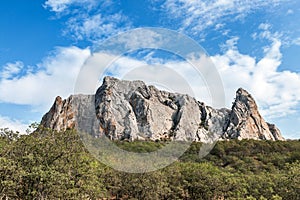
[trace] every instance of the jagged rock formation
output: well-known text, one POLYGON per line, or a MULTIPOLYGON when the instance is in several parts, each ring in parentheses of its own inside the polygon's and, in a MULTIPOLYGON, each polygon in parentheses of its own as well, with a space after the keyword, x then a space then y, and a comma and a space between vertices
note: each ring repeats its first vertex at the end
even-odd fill
POLYGON ((63 101, 61 97, 56 97, 55 101, 49 112, 44 115, 42 119, 40 124, 44 127, 52 129, 58 131, 69 129, 74 129, 72 128, 78 129, 82 131, 87 131, 91 133, 96 133, 99 128, 99 122, 95 114, 95 95, 72 95, 63 101))
POLYGON ((266 122, 261 116, 258 110, 258 108, 252 96, 244 89, 240 88, 236 93, 236 98, 231 110, 229 119, 225 125, 224 129, 224 133, 223 137, 226 138, 256 139, 271 140, 284 140, 278 128, 274 124, 270 124, 266 122))
POLYGON ((64 101, 59 97, 57 97, 54 104, 48 113, 44 115, 41 124, 45 127, 57 130, 64 130, 68 128, 74 128, 83 131, 88 132, 96 137, 105 135, 114 140, 121 140, 126 139, 131 140, 140 139, 162 140, 165 139, 178 140, 209 141, 220 137, 224 139, 238 138, 241 139, 252 139, 283 140, 279 130, 275 125, 265 122, 259 113, 256 103, 250 94, 246 91, 242 89, 238 89, 236 99, 231 110, 227 109, 215 109, 206 105, 187 95, 163 91, 159 90, 153 86, 147 86, 143 81, 123 81, 110 77, 105 77, 102 85, 97 91, 95 95, 73 95, 64 101))

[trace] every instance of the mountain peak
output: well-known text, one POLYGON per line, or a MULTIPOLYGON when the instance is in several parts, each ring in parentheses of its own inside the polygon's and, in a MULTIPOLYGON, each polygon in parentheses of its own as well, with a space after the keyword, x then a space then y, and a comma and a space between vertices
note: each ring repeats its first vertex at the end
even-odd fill
POLYGON ((236 93, 235 103, 237 102, 241 102, 245 104, 255 106, 257 107, 256 103, 254 99, 250 93, 246 90, 242 88, 239 88, 236 93))
POLYGON ((126 81, 107 76, 103 79, 103 83, 98 89, 95 95, 74 95, 65 100, 58 97, 49 112, 44 115, 41 123, 43 126, 57 130, 64 130, 68 128, 83 129, 87 132, 96 137, 104 135, 108 136, 111 140, 143 140, 147 139, 154 140, 179 140, 184 141, 188 140, 205 142, 221 137, 225 139, 237 138, 242 139, 273 140, 283 140, 279 130, 275 125, 267 123, 260 115, 254 99, 247 91, 241 88, 237 90, 235 101, 231 109, 215 109, 210 107, 190 96, 182 94, 168 92, 159 90, 153 86, 147 86, 143 81, 126 81))
POLYGON ((242 88, 238 88, 237 92, 235 93, 242 95, 240 94, 249 95, 251 94, 246 90, 242 88))
POLYGON ((259 112, 258 107, 254 99, 249 92, 242 88, 239 88, 236 93, 236 97, 231 109, 227 123, 225 126, 225 132, 223 137, 227 138, 250 139, 276 140, 285 140, 281 135, 280 130, 272 124, 267 123, 262 117, 259 112))

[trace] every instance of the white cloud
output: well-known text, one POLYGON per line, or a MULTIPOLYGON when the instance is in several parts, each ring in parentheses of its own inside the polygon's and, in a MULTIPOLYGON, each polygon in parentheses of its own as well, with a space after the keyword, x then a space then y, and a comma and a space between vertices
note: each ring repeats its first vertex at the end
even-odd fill
POLYGON ((287 15, 290 15, 294 13, 295 12, 291 9, 290 8, 287 12, 287 15))
MULTIPOLYGON (((224 48, 225 52, 211 57, 221 76, 225 87, 226 101, 227 107, 230 107, 235 95, 235 91, 240 87, 247 89, 253 96, 256 100, 264 117, 271 118, 279 118, 299 111, 300 97, 300 74, 289 71, 278 71, 278 68, 281 63, 282 56, 280 51, 281 45, 281 41, 274 37, 270 39, 271 43, 265 50, 263 58, 256 60, 256 58, 241 53, 237 47, 238 38, 234 37, 225 44, 224 48)), ((35 72, 28 72, 23 76, 10 79, 2 79, 0 82, 0 100, 6 102, 20 104, 28 104, 44 112, 48 110, 53 102, 54 97, 58 95, 66 97, 74 92, 74 87, 77 76, 82 65, 90 55, 89 49, 81 49, 74 47, 67 48, 59 48, 54 55, 47 58, 39 65, 39 71, 35 72)), ((106 70, 106 74, 114 75, 118 77, 132 80, 141 79, 162 89, 166 89, 175 92, 186 93, 195 96, 199 100, 211 105, 212 101, 210 92, 206 84, 205 77, 196 76, 197 71, 189 63, 182 61, 169 61, 152 58, 154 54, 148 53, 145 61, 129 57, 120 57, 106 70)), ((15 130, 24 130, 25 125, 18 121, 1 117, 0 125, 3 126, 20 128, 15 130)), ((87 77, 86 82, 93 79, 92 75, 87 77)), ((197 62, 204 64, 203 60, 196 61, 197 62)), ((94 79, 93 84, 98 81, 94 79)), ((114 55, 107 55, 108 58, 114 55)))
MULTIPOLYGON (((235 37, 230 39, 222 46, 224 53, 211 56, 219 72, 225 86, 226 102, 226 106, 230 107, 235 95, 236 90, 240 87, 247 89, 255 98, 264 116, 270 118, 276 118, 290 114, 295 112, 299 112, 298 107, 300 103, 300 74, 295 72, 278 70, 282 60, 282 54, 280 50, 282 44, 278 33, 271 33, 269 24, 263 24, 259 26, 262 31, 258 34, 261 39, 269 40, 270 44, 264 48, 264 56, 259 60, 252 56, 241 53, 237 46, 239 38, 235 37)), ((198 72, 187 62, 179 61, 174 61, 152 58, 153 52, 146 55, 143 61, 128 57, 118 57, 106 72, 120 78, 139 79, 146 80, 146 82, 156 82, 163 81, 165 88, 169 88, 173 91, 190 94, 211 105, 212 101, 207 85, 205 74, 196 77, 198 72), (178 81, 183 79, 185 83, 178 81), (191 87, 187 89, 186 85, 191 87)), ((200 63, 200 65, 204 65, 203 61, 195 60, 194 63, 200 63)))
POLYGON ((295 39, 292 43, 296 45, 300 46, 300 37, 299 37, 295 39))
POLYGON ((254 0, 250 1, 238 0, 204 0, 200 1, 192 0, 167 0, 164 5, 165 9, 171 14, 171 16, 181 20, 181 26, 183 30, 187 30, 193 34, 198 34, 205 29, 216 25, 222 23, 242 18, 252 12, 258 9, 265 8, 269 9, 281 3, 289 1, 287 0, 254 0))
POLYGON ((267 23, 261 23, 258 28, 262 30, 269 30, 271 27, 271 25, 267 23))
POLYGON ((11 119, 7 117, 5 117, 0 115, 0 128, 8 128, 13 131, 17 131, 22 134, 25 134, 28 127, 28 124, 26 124, 18 120, 11 119))
POLYGON ((61 12, 65 10, 72 1, 73 0, 47 0, 44 5, 46 6, 44 7, 49 7, 52 11, 57 12, 61 12))
MULTIPOLYGON (((264 56, 259 60, 246 54, 242 54, 237 47, 238 37, 235 37, 227 41, 223 48, 225 53, 211 56, 221 76, 225 87, 226 101, 227 107, 230 107, 236 90, 240 87, 247 89, 251 93, 257 101, 262 111, 263 115, 270 118, 284 116, 294 112, 299 112, 298 107, 300 103, 300 74, 295 72, 287 71, 278 71, 282 58, 281 49, 281 41, 269 32, 267 38, 271 42, 269 46, 265 47, 264 56)), ((82 65, 90 55, 89 49, 80 49, 76 47, 58 48, 54 55, 47 57, 43 62, 39 64, 39 70, 35 72, 28 72, 21 76, 11 77, 10 73, 17 73, 23 64, 20 62, 5 65, 3 73, 8 75, 2 77, 0 84, 0 101, 10 103, 31 105, 37 108, 42 108, 43 111, 48 109, 52 103, 55 96, 59 95, 66 97, 74 92, 74 88, 77 76, 82 65)), ((125 77, 132 79, 142 79, 154 84, 164 80, 163 87, 182 93, 188 93, 195 96, 200 100, 205 102, 211 105, 212 100, 206 84, 205 77, 196 76, 197 72, 189 63, 181 61, 167 61, 163 59, 152 58, 152 52, 146 55, 145 61, 138 60, 130 57, 119 57, 106 71, 107 74, 111 74, 120 78, 125 77), (184 83, 177 81, 180 76, 184 83), (186 85, 191 87, 187 89, 186 85)), ((90 76, 87 80, 92 80, 90 76)), ((261 32, 269 31, 268 29, 261 32)))
MULTIPOLYGON (((123 46, 124 45, 127 49, 131 51, 137 49, 143 48, 145 47, 150 48, 154 48, 154 49, 165 45, 169 42, 170 42, 168 37, 164 36, 165 33, 166 36, 169 32, 167 30, 164 34, 163 30, 164 32, 164 29, 157 30, 159 29, 144 28, 138 29, 140 28, 132 30, 131 31, 120 35, 119 34, 117 38, 113 38, 112 42, 108 44, 112 46, 112 50, 113 52, 115 48, 117 49, 123 46)), ((172 36, 167 35, 170 37, 172 36)))
POLYGON ((283 35, 281 33, 277 32, 272 33, 271 31, 272 27, 272 25, 267 23, 261 23, 258 27, 259 31, 260 30, 262 31, 259 33, 254 33, 252 37, 255 39, 258 37, 261 39, 266 39, 274 42, 275 40, 279 40, 283 35))
POLYGON ((222 43, 220 46, 222 50, 225 50, 229 48, 232 49, 236 49, 236 46, 239 39, 239 37, 232 37, 232 38, 227 40, 225 43, 225 44, 222 45, 222 43))
POLYGON ((48 0, 44 3, 44 7, 49 9, 54 12, 59 13, 66 12, 70 6, 74 5, 75 4, 81 5, 85 5, 84 9, 90 8, 96 4, 96 1, 94 0, 48 0))
POLYGON ((94 41, 100 39, 116 34, 127 29, 128 29, 129 25, 126 25, 127 18, 123 15, 119 13, 108 15, 103 15, 100 13, 93 15, 84 14, 80 14, 70 18, 67 22, 67 27, 64 32, 65 35, 70 34, 77 40, 90 40, 94 41), (122 23, 126 24, 122 27, 120 27, 121 22, 122 23))
MULTIPOLYGON (((121 79, 138 80, 143 80, 148 84, 152 84, 162 89, 166 89, 173 92, 177 92, 190 95, 196 97, 198 100, 203 101, 209 105, 220 106, 224 107, 223 99, 212 99, 216 93, 221 96, 221 92, 220 94, 217 89, 223 89, 215 87, 218 82, 216 78, 213 70, 211 70, 211 62, 208 57, 203 56, 192 59, 188 62, 180 60, 169 60, 160 58, 152 57, 153 54, 149 53, 144 57, 144 60, 137 59, 133 57, 127 57, 123 56, 114 58, 112 63, 103 71, 105 75, 111 75, 121 79), (213 87, 216 91, 210 91, 213 87)), ((114 56, 100 54, 95 56, 94 60, 99 60, 100 57, 107 58, 113 57, 114 56)), ((98 74, 95 67, 90 67, 90 70, 85 73, 89 74, 98 74)), ((82 91, 90 91, 84 84, 82 91)), ((94 91, 93 84, 88 84, 93 91, 94 91)), ((91 61, 92 66, 97 63, 91 61)), ((84 83, 87 81, 81 81, 84 83)))
POLYGON ((64 48, 58 48, 53 55, 46 58, 43 62, 38 65, 39 67, 38 71, 32 72, 30 71, 19 77, 9 78, 2 78, 0 81, 0 102, 6 102, 18 104, 26 104, 41 108, 44 112, 44 109, 48 109, 56 95, 60 95, 65 97, 74 92, 74 86, 77 76, 82 65, 90 54, 89 49, 80 49, 76 47, 66 47, 64 48))
POLYGON ((269 39, 272 44, 264 49, 264 57, 257 61, 256 58, 240 53, 234 43, 228 41, 229 46, 227 51, 222 55, 211 56, 220 73, 223 80, 227 95, 227 103, 229 104, 234 93, 237 87, 243 87, 253 94, 254 97, 257 101, 262 111, 263 115, 270 118, 275 117, 280 117, 285 116, 294 112, 299 112, 298 107, 300 103, 300 87, 299 89, 300 81, 300 74, 295 72, 287 71, 277 71, 281 63, 282 55, 280 50, 281 46, 281 41, 273 35, 267 30, 263 32, 264 37, 269 39))
POLYGON ((226 25, 223 23, 217 23, 215 26, 216 31, 217 30, 222 28, 226 25))
POLYGON ((116 2, 108 0, 47 0, 44 4, 45 8, 55 12, 57 17, 64 16, 66 22, 66 26, 63 32, 64 35, 69 36, 76 40, 95 41, 102 40, 102 39, 128 29, 130 26, 129 19, 118 10, 114 9, 114 5, 116 2))
POLYGON ((13 63, 8 63, 5 65, 3 67, 0 73, 0 79, 8 79, 12 78, 16 75, 19 74, 19 73, 24 66, 23 62, 17 61, 13 63))

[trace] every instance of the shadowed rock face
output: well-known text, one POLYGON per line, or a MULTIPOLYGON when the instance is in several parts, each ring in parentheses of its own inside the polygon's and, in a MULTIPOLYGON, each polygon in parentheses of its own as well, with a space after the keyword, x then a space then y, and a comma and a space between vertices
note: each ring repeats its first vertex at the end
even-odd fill
POLYGON ((97 91, 95 95, 73 95, 65 100, 57 97, 50 111, 43 116, 41 124, 45 127, 57 130, 64 130, 68 128, 73 128, 87 132, 96 137, 104 135, 108 136, 111 140, 130 140, 143 139, 160 140, 167 139, 184 141, 188 140, 199 141, 203 142, 213 140, 219 137, 226 139, 238 138, 245 139, 284 140, 279 131, 275 125, 265 122, 258 112, 257 106, 254 100, 248 92, 242 89, 238 89, 236 99, 231 110, 227 109, 215 109, 208 106, 187 95, 162 91, 157 89, 153 86, 147 86, 143 81, 125 81, 110 77, 105 77, 102 85, 97 91))

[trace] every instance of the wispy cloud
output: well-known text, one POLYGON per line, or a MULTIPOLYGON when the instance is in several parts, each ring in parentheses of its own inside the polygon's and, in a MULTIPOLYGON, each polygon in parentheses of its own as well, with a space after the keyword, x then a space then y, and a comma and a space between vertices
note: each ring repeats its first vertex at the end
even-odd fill
POLYGON ((291 9, 289 9, 286 14, 289 15, 293 14, 295 12, 291 9))
POLYGON ((80 40, 89 41, 93 42, 101 40, 125 30, 126 30, 131 26, 128 18, 119 10, 114 6, 115 2, 107 0, 48 0, 44 3, 44 7, 49 10, 54 12, 58 18, 62 17, 66 18, 66 27, 63 31, 64 36, 70 36, 76 41, 80 40))
POLYGON ((295 41, 291 42, 296 45, 300 46, 300 37, 293 40, 295 41))
POLYGON ((64 31, 64 35, 70 35, 76 40, 97 41, 112 35, 118 34, 119 32, 127 30, 129 26, 127 22, 127 18, 120 13, 112 14, 107 16, 100 13, 93 15, 83 14, 79 14, 70 18, 69 19, 66 24, 67 27, 64 31), (119 26, 122 24, 126 25, 122 27, 119 26))
POLYGON ((65 10, 68 6, 68 5, 72 3, 72 0, 47 0, 44 5, 45 6, 43 7, 50 8, 51 11, 57 12, 61 12, 65 10))
MULTIPOLYGON (((44 3, 44 7, 51 10, 52 11, 58 13, 64 13, 65 14, 70 12, 70 7, 75 6, 84 6, 82 7, 85 11, 85 9, 90 9, 96 5, 98 1, 94 0, 48 0, 44 3)), ((99 0, 98 3, 99 3, 110 2, 108 1, 103 1, 99 0)))
POLYGON ((203 0, 199 1, 189 0, 167 0, 164 5, 164 7, 171 16, 172 17, 178 19, 181 23, 181 30, 186 31, 191 34, 198 34, 207 28, 211 27, 220 28, 220 24, 236 20, 243 18, 256 10, 266 8, 269 10, 273 7, 278 5, 281 3, 289 1, 290 0, 254 0, 250 1, 238 0, 203 0))
POLYGON ((17 61, 13 63, 8 63, 2 67, 2 70, 0 72, 0 79, 8 79, 12 78, 20 73, 20 72, 24 66, 23 62, 17 61))

